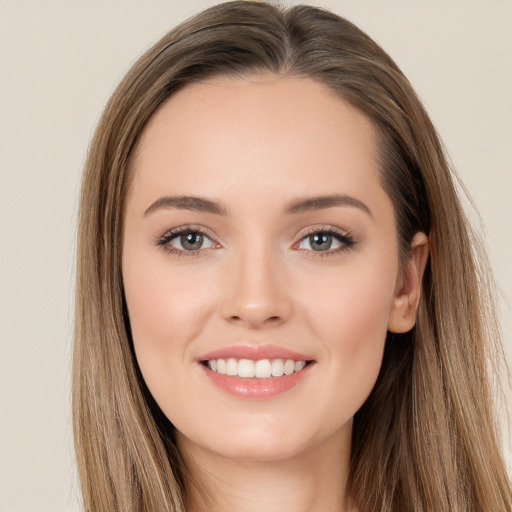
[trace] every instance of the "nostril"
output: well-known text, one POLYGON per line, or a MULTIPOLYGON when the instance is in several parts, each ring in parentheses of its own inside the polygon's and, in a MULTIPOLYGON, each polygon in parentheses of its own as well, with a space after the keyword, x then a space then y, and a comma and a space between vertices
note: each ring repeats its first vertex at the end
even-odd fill
POLYGON ((289 318, 291 310, 291 304, 287 301, 269 300, 271 299, 257 301, 255 300, 247 300, 231 298, 225 301, 222 306, 221 313, 225 320, 232 323, 241 324, 253 327, 275 326, 289 318))

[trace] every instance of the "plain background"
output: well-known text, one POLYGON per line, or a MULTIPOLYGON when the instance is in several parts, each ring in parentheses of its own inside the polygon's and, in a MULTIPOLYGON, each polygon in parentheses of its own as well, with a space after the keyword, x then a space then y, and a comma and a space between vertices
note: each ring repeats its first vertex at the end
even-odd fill
MULTIPOLYGON (((163 34, 180 21, 214 2, 201 0, 157 1, 0 0, 0 451, 0 512, 78 511, 78 493, 73 460, 70 421, 70 382, 75 220, 81 171, 90 138, 106 100, 133 61, 163 34)), ((511 360, 512 240, 512 0, 373 0, 328 0, 310 3, 329 8, 353 21, 375 38, 399 64, 423 99, 482 216, 486 244, 503 294, 501 304, 506 351, 511 360)), ((512 465, 512 452, 507 448, 508 462, 512 465)))

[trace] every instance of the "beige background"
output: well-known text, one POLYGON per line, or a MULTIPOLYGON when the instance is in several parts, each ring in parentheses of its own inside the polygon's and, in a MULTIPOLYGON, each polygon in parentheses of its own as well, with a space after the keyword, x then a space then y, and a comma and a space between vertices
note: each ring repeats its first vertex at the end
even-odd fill
MULTIPOLYGON (((75 218, 80 175, 89 139, 107 98, 135 58, 176 23, 213 2, 197 0, 162 1, 66 0, 0 0, 0 415, 0 511, 78 511, 78 503, 71 443, 69 396, 75 218)), ((327 7, 357 23, 385 47, 402 68, 424 100, 483 217, 488 248, 503 293, 502 310, 507 354, 512 355, 511 319, 512 281, 512 30, 512 0, 351 0, 310 2, 327 7)), ((512 452, 507 448, 507 458, 512 466, 512 452)))

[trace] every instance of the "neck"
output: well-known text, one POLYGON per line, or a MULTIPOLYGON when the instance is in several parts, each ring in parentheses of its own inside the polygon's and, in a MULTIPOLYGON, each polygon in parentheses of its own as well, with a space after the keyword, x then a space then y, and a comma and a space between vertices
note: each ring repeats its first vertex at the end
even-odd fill
POLYGON ((204 451, 178 435, 178 444, 186 466, 189 483, 186 496, 186 512, 258 512, 265 510, 276 512, 345 512, 351 510, 347 504, 346 487, 350 454, 350 432, 309 448, 307 452, 298 454, 284 460, 259 461, 227 458, 209 451, 204 451))

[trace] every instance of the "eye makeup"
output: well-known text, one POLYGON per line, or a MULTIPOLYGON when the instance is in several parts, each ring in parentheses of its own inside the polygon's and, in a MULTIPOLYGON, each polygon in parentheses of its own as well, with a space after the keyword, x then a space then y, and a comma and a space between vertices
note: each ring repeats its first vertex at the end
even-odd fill
POLYGON ((220 244, 214 241, 209 233, 204 229, 198 226, 190 225, 180 227, 169 230, 163 235, 156 240, 156 245, 171 254, 178 256, 196 256, 208 249, 221 248, 220 244))
MULTIPOLYGON (((218 249, 222 247, 211 235, 209 231, 199 226, 186 225, 181 227, 171 229, 156 239, 156 245, 171 254, 181 257, 197 256, 211 249, 218 249)), ((312 257, 324 257, 337 255, 354 247, 357 243, 356 239, 350 232, 332 226, 310 228, 305 232, 301 233, 299 241, 293 245, 291 249, 310 252, 312 257)))
POLYGON ((306 232, 301 234, 301 237, 298 243, 294 245, 294 249, 311 252, 311 257, 326 257, 340 254, 354 247, 357 243, 355 236, 350 232, 331 226, 329 227, 315 227, 309 228, 306 232))

